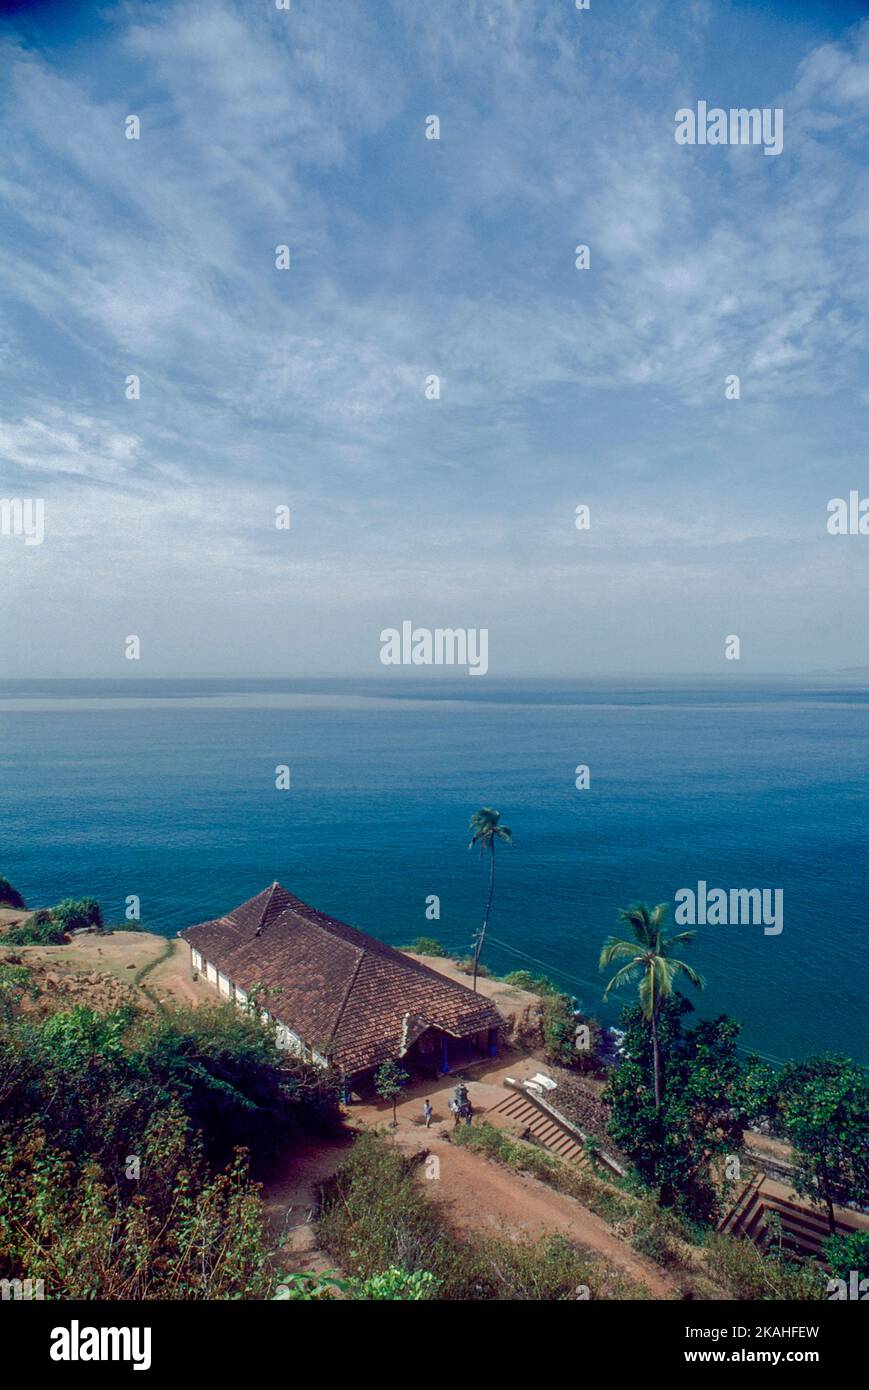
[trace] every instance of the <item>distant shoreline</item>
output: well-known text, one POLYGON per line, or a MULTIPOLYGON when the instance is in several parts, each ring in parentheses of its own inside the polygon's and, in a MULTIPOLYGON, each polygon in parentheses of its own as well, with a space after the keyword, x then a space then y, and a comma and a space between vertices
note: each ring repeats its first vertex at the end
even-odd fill
POLYGON ((751 676, 738 674, 709 677, 489 677, 476 683, 460 677, 376 676, 338 678, 166 677, 0 679, 0 713, 36 713, 149 709, 266 709, 355 711, 417 708, 434 705, 486 709, 492 706, 583 708, 665 707, 671 700, 685 708, 714 704, 721 709, 750 707, 752 694, 757 694, 756 708, 772 708, 769 696, 779 694, 794 707, 802 698, 814 706, 828 699, 841 707, 864 704, 861 693, 869 697, 869 680, 828 675, 796 676, 751 676))

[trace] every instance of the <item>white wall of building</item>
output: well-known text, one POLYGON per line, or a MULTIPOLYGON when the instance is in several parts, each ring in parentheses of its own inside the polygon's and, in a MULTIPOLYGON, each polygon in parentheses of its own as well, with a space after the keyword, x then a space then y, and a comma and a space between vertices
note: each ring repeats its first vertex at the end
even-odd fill
MULTIPOLYGON (((245 990, 237 986, 211 963, 203 958, 199 951, 191 950, 192 967, 204 973, 208 982, 216 987, 224 998, 234 998, 236 1003, 243 1008, 247 1005, 249 996, 245 990)), ((277 1021, 276 1042, 279 1049, 290 1052, 297 1056, 311 1060, 317 1065, 325 1068, 328 1064, 327 1058, 307 1045, 302 1038, 287 1025, 277 1021)), ((268 1023, 271 1019, 269 1012, 262 1009, 261 1016, 264 1023, 268 1023)))

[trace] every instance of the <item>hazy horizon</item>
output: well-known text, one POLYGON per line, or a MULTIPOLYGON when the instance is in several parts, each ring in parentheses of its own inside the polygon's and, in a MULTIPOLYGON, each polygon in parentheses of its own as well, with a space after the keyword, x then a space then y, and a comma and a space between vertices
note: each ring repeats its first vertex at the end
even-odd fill
POLYGON ((42 683, 124 683, 222 681, 233 682, 256 681, 287 682, 376 683, 380 685, 443 684, 467 687, 470 695, 485 694, 485 686, 501 684, 573 684, 710 682, 744 684, 767 681, 869 680, 869 665, 849 668, 796 671, 674 671, 534 672, 490 673, 484 682, 469 681, 466 673, 430 669, 404 668, 389 674, 379 669, 349 674, 342 671, 253 671, 182 671, 155 673, 138 670, 121 671, 108 676, 77 672, 49 673, 26 676, 0 675, 0 687, 11 684, 32 685, 42 683))

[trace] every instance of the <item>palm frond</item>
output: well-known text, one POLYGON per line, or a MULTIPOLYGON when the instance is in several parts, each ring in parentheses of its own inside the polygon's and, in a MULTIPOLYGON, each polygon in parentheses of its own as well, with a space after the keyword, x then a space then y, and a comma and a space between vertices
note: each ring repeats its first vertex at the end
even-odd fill
POLYGON ((624 966, 613 975, 606 987, 603 997, 605 1001, 613 989, 619 988, 626 983, 632 983, 636 978, 637 971, 641 968, 642 962, 635 960, 624 966))
POLYGON ((679 944, 687 944, 694 940, 697 932, 693 929, 669 936, 665 939, 667 947, 679 944))
POLYGON ((634 933, 636 940, 642 944, 648 946, 652 944, 652 934, 648 909, 645 904, 631 904, 630 906, 619 911, 619 920, 630 926, 634 933))
POLYGON ((658 1001, 654 985, 652 972, 647 969, 644 973, 639 986, 638 994, 641 1008, 644 1015, 647 1019, 651 1019, 656 1009, 658 1001))
POLYGON ((675 958, 669 961, 673 974, 684 974, 695 987, 701 990, 705 988, 705 979, 692 967, 682 960, 675 958))
POLYGON ((492 808, 482 807, 470 816, 469 827, 471 837, 468 848, 479 846, 481 855, 488 849, 493 849, 495 837, 507 844, 513 845, 512 832, 509 827, 500 825, 500 812, 492 808))
POLYGON ((637 942, 620 938, 610 937, 603 945, 599 960, 599 968, 603 969, 615 960, 628 958, 639 959, 637 952, 637 942))

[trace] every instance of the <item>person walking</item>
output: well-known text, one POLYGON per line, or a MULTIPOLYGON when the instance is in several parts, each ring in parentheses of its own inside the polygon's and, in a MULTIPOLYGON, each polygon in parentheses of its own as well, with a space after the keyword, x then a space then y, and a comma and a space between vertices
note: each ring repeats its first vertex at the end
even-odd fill
POLYGON ((426 1099, 424 1105, 424 1122, 426 1128, 430 1127, 433 1116, 433 1108, 429 1099, 426 1099))

